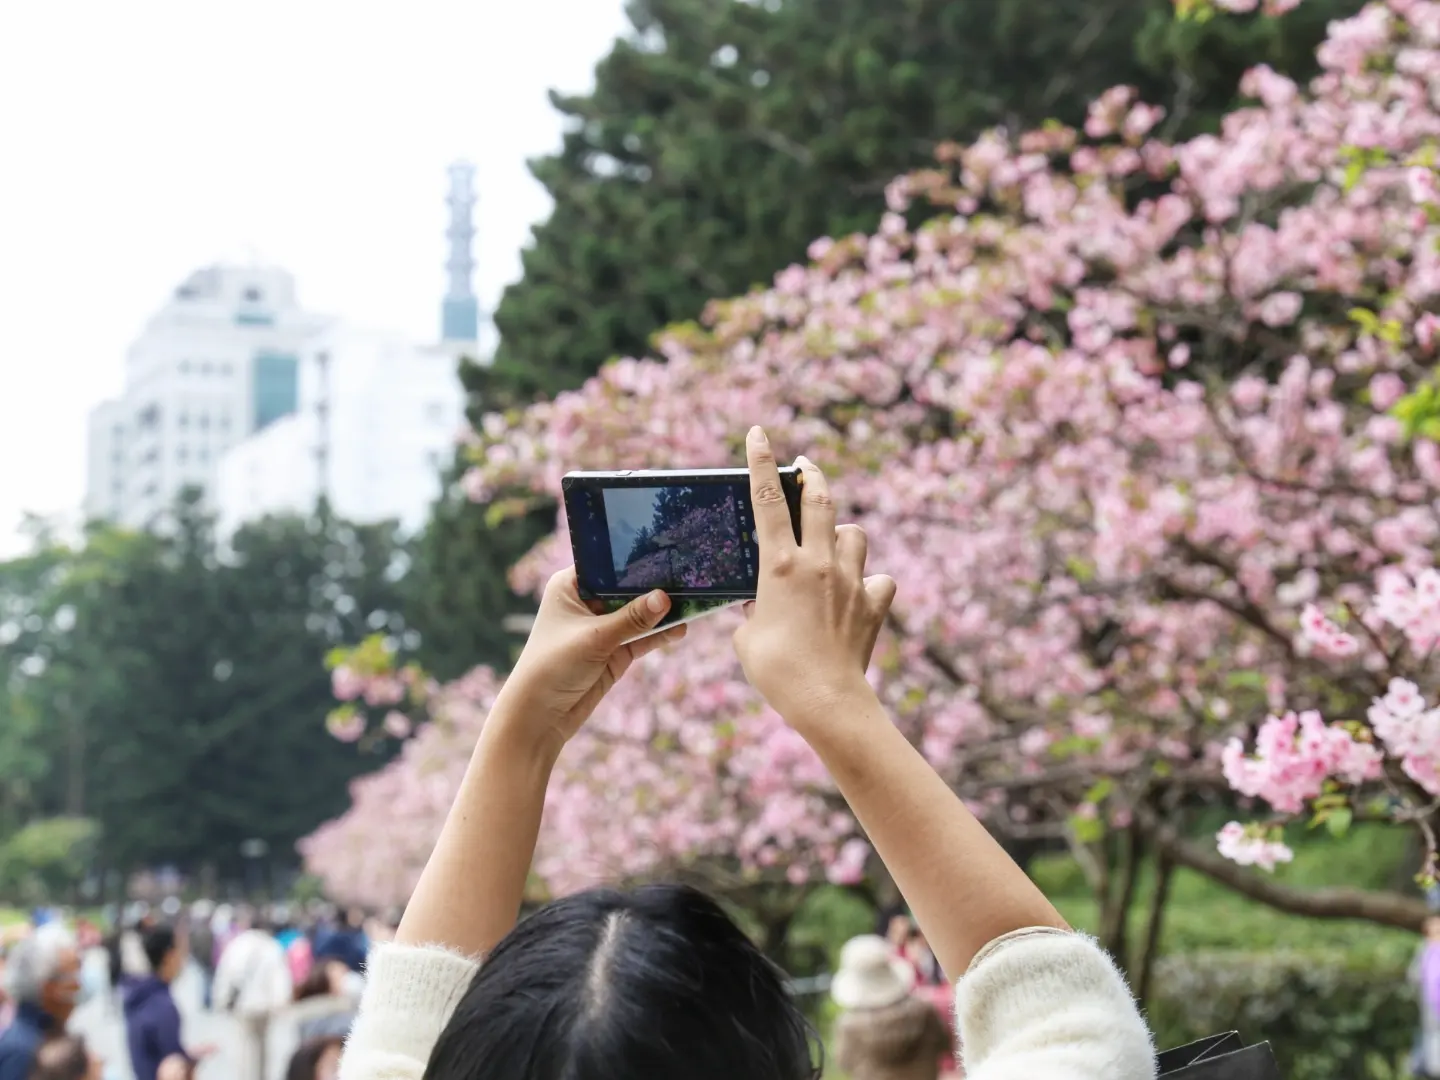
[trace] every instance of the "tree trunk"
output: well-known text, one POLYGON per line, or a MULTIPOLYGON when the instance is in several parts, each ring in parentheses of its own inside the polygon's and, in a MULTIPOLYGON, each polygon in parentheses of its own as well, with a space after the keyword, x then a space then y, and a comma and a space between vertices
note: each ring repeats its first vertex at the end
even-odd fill
POLYGON ((1134 901, 1143 852, 1143 842, 1138 827, 1132 827, 1118 839, 1118 865, 1115 873, 1110 874, 1106 893, 1101 896, 1100 929, 1099 937, 1102 945, 1122 968, 1127 968, 1129 913, 1134 901))
POLYGON ((1154 971, 1158 958, 1163 929, 1163 921, 1175 868, 1173 862, 1163 853, 1156 858, 1156 883, 1148 906, 1146 929, 1141 951, 1130 971, 1132 987, 1142 1007, 1146 1006, 1151 990, 1154 971))

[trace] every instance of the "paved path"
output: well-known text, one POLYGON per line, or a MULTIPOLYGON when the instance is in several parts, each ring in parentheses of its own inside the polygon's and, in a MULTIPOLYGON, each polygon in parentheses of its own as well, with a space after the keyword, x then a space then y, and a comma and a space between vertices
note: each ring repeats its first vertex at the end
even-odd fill
MULTIPOLYGON (((252 1080, 239 1074, 241 1061, 238 1026, 228 1017, 205 1011, 201 1006, 201 977, 198 969, 192 964, 176 981, 173 992, 182 1017, 182 1036, 186 1045, 194 1047, 212 1044, 219 1048, 218 1053, 203 1063, 197 1071, 197 1080, 252 1080)), ((106 1061, 108 1074, 133 1080, 118 1001, 101 998, 88 1002, 77 1011, 71 1023, 71 1029, 85 1037, 88 1044, 106 1061)), ((290 1025, 279 1023, 272 1029, 266 1080, 282 1080, 289 1057, 295 1047, 295 1037, 290 1025)))

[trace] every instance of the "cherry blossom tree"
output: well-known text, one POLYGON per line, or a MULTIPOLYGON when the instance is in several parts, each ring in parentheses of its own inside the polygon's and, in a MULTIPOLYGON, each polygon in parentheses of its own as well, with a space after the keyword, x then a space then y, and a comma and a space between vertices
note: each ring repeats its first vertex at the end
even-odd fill
MULTIPOLYGON (((1437 729, 1429 615, 1440 481, 1440 394, 1431 371, 1440 292, 1435 159, 1440 129, 1440 2, 1380 0, 1330 30, 1318 80, 1303 89, 1262 66, 1244 79, 1254 104, 1229 115, 1219 133, 1172 145, 1158 135, 1164 114, 1120 87, 1098 99, 1082 132, 1055 126, 940 148, 935 169, 899 178, 887 192, 890 210, 876 235, 821 240, 767 289, 713 304, 701 325, 675 327, 658 342, 659 358, 619 360, 574 394, 483 422, 466 488, 478 498, 552 498, 566 469, 711 466, 739 461, 745 426, 764 423, 775 442, 824 463, 847 518, 866 527, 874 565, 897 577, 900 597, 870 675, 900 726, 1001 836, 1067 835, 1122 924, 1141 857, 1151 852, 1290 912, 1418 926, 1425 906, 1407 895, 1298 890, 1235 863, 1276 864, 1285 853, 1270 824, 1229 826, 1209 849, 1186 839, 1175 817, 1190 802, 1233 790, 1286 816, 1308 811, 1338 831, 1352 819, 1381 816, 1431 830, 1437 729)), ((733 614, 697 622, 681 653, 656 655, 630 674, 568 750, 548 810, 539 872, 553 888, 687 867, 745 882, 860 879, 867 848, 815 758, 746 688, 728 646, 733 614)), ((564 523, 514 571, 517 588, 534 588, 568 556, 564 523)), ((310 845, 314 866, 339 831, 310 845)))

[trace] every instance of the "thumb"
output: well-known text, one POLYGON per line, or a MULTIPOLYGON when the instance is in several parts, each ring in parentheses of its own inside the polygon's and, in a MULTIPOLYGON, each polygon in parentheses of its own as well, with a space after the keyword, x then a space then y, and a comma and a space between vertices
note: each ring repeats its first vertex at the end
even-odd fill
POLYGON ((629 602, 625 607, 605 617, 603 621, 607 635, 611 637, 615 646, 653 629, 670 609, 670 600, 662 590, 655 590, 629 602))
POLYGON ((897 585, 893 578, 887 575, 876 575, 864 579, 863 586, 874 611, 883 619, 888 613, 897 591, 897 585))

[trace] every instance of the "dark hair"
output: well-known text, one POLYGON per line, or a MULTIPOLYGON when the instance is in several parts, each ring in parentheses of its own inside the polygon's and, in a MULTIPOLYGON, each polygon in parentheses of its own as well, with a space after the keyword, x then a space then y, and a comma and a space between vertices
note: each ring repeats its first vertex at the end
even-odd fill
POLYGON ((78 1036, 62 1035, 40 1045, 36 1050, 28 1076, 28 1080, 82 1080, 88 1071, 89 1057, 84 1039, 78 1036))
POLYGON ((519 924, 492 952, 466 991, 431 1054, 424 1080, 625 1080, 683 1076, 693 1080, 807 1080, 820 1075, 811 1058, 812 1029, 786 989, 782 975, 713 900, 692 888, 656 884, 631 891, 591 890, 553 902, 519 924))
POLYGON ((325 1051, 333 1047, 343 1048, 344 1038, 337 1035, 316 1037, 307 1040, 300 1045, 292 1056, 286 1070, 286 1080, 315 1080, 320 1060, 325 1051))
POLYGON ((141 944, 153 974, 158 974, 164 960, 176 947, 176 934, 173 928, 165 925, 159 925, 141 931, 141 944))
POLYGON ((298 1002, 315 997, 329 995, 332 989, 328 966, 331 961, 323 959, 318 959, 313 964, 305 979, 294 988, 294 1001, 298 1002))

